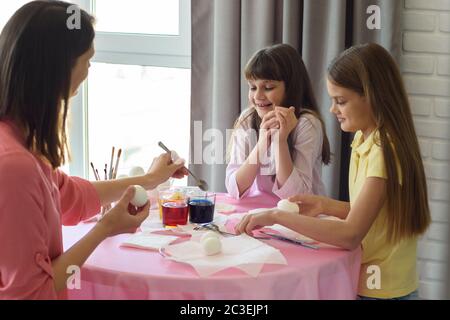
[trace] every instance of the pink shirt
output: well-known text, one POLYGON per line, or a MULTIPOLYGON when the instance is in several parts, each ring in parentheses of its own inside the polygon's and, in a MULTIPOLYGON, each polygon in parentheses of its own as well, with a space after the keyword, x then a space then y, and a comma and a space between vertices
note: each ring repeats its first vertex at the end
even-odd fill
MULTIPOLYGON (((257 191, 262 191, 272 193, 281 199, 285 199, 296 194, 312 194, 325 195, 325 190, 324 185, 321 179, 322 165, 322 154, 323 134, 321 122, 317 118, 310 114, 304 114, 300 118, 294 132, 294 142, 293 164, 294 168, 291 174, 285 183, 280 187, 276 181, 275 175, 263 175, 261 170, 257 176, 252 186, 241 195, 241 198, 253 194, 257 191)), ((243 125, 242 130, 235 131, 237 135, 233 142, 231 153, 230 162, 226 170, 226 179, 225 183, 229 195, 237 199, 239 198, 239 191, 236 180, 236 174, 238 170, 256 144, 256 140, 249 136, 248 130, 243 125)), ((274 156, 272 156, 272 162, 274 162, 274 156)))
POLYGON ((20 133, 12 123, 7 121, 0 121, 0 299, 53 299, 64 297, 64 291, 58 295, 55 290, 53 280, 52 261, 63 253, 61 224, 68 225, 75 225, 100 211, 100 203, 96 190, 90 182, 76 177, 70 177, 58 170, 54 170, 36 157, 25 148, 20 133))

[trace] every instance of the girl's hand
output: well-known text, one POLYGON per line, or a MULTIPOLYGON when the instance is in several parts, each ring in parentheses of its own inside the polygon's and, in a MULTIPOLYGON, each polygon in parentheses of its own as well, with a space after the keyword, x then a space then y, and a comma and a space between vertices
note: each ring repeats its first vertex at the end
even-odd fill
POLYGON ((260 124, 260 129, 266 129, 264 130, 274 129, 278 129, 279 127, 279 122, 277 118, 276 120, 276 114, 275 110, 268 112, 262 119, 261 126, 260 124))
POLYGON ((280 127, 279 133, 279 137, 281 141, 287 140, 288 137, 290 133, 294 130, 298 123, 298 120, 295 114, 295 109, 294 107, 290 107, 289 109, 282 107, 275 107, 275 115, 277 120, 278 120, 280 127))
POLYGON ((129 206, 130 202, 133 198, 135 193, 135 187, 129 187, 122 196, 116 206, 107 212, 97 224, 96 226, 103 229, 107 238, 118 234, 127 233, 134 233, 136 230, 149 215, 150 205, 150 200, 143 208, 138 208, 137 212, 129 212, 129 206))
POLYGON ((271 138, 274 130, 279 130, 280 126, 278 119, 277 120, 275 111, 270 111, 263 117, 262 122, 260 126, 259 138, 258 142, 260 147, 260 152, 265 152, 270 146, 271 142, 271 138))
POLYGON ((167 153, 163 153, 158 157, 154 158, 153 162, 146 175, 149 181, 156 179, 158 185, 164 182, 171 177, 178 178, 182 178, 189 174, 184 166, 184 160, 179 159, 172 163, 171 155, 167 153))
POLYGON ((270 226, 276 223, 275 217, 277 210, 268 210, 270 211, 263 212, 256 214, 248 214, 242 218, 242 220, 235 226, 235 230, 237 234, 247 233, 249 235, 253 237, 252 230, 262 228, 266 226, 270 226))
POLYGON ((322 196, 307 194, 302 195, 297 195, 289 198, 288 200, 298 204, 300 208, 300 214, 308 216, 315 217, 322 213, 324 213, 325 205, 326 198, 322 196))

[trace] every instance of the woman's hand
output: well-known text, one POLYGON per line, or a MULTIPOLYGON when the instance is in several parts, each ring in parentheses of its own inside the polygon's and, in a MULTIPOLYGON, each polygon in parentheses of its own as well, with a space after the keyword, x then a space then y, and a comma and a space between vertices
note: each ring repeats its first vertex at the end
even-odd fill
POLYGON ((284 107, 275 107, 274 113, 277 120, 279 124, 279 137, 280 141, 286 141, 290 133, 294 130, 298 123, 298 120, 295 114, 295 108, 291 107, 288 109, 284 107))
POLYGON ((171 177, 177 178, 179 179, 189 174, 184 166, 184 159, 179 159, 172 163, 171 154, 165 153, 153 159, 153 162, 146 175, 150 180, 156 179, 157 185, 161 184, 171 177))
POLYGON ((288 200, 298 204, 300 208, 300 214, 308 216, 315 217, 325 212, 325 206, 326 198, 322 196, 307 194, 303 195, 297 195, 289 198, 288 200))
POLYGON ((253 237, 252 230, 256 229, 260 229, 266 226, 270 226, 276 223, 276 217, 277 210, 268 210, 270 211, 263 212, 256 214, 248 214, 242 218, 242 220, 235 226, 235 230, 237 234, 247 233, 249 235, 253 237))
POLYGON ((150 200, 143 208, 138 208, 137 213, 134 209, 131 213, 129 209, 130 202, 133 198, 135 193, 135 187, 129 187, 125 192, 115 207, 108 211, 96 225, 97 228, 101 228, 104 232, 106 237, 110 237, 118 234, 127 233, 134 233, 144 220, 148 217, 150 208, 150 200))

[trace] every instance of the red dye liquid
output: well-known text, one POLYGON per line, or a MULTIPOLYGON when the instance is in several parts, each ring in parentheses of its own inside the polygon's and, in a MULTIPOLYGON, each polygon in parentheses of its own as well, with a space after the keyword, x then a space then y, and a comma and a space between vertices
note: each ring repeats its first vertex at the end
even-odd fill
POLYGON ((186 225, 187 223, 189 209, 187 203, 183 202, 167 202, 162 204, 162 221, 164 226, 169 226, 174 227, 178 225, 186 225))

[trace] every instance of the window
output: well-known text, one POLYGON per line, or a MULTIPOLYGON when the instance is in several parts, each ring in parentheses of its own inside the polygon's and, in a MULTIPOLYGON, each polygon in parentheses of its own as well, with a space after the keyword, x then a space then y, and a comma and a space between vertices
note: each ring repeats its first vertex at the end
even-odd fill
POLYGON ((97 20, 96 29, 100 32, 109 32, 139 34, 168 35, 179 35, 179 0, 134 0, 133 5, 130 9, 130 14, 124 14, 123 9, 123 2, 119 1, 103 0, 96 0, 94 3, 94 9, 97 20))
MULTIPOLYGON (((92 61, 88 80, 72 103, 72 156, 70 167, 71 174, 87 177, 93 180, 94 176, 90 166, 91 161, 102 174, 106 163, 109 168, 112 146, 123 151, 117 175, 127 174, 132 167, 139 166, 147 170, 153 158, 163 152, 158 146, 158 141, 162 141, 172 149, 177 150, 181 157, 189 160, 190 120, 190 0, 133 0, 123 1, 97 0, 78 1, 82 8, 87 8, 96 18, 96 37, 95 44, 96 54, 92 61)), ((187 184, 185 179, 178 184, 187 184)))
MULTIPOLYGON (((163 141, 166 145, 175 150, 185 159, 189 159, 190 115, 190 0, 74 0, 78 5, 96 17, 96 37, 95 42, 96 54, 91 63, 90 76, 71 103, 69 140, 71 152, 71 162, 63 168, 66 172, 87 178, 95 179, 89 164, 93 162, 99 171, 103 173, 104 163, 109 166, 112 146, 123 149, 118 174, 127 174, 131 167, 140 166, 147 170, 153 157, 163 152, 157 145, 157 141, 163 141)), ((1 2, 0 19, 0 31, 15 11, 30 0, 8 0, 1 2)))
POLYGON ((190 69, 99 63, 92 63, 88 85, 88 104, 89 159, 103 171, 105 163, 109 165, 112 146, 124 149, 118 174, 127 174, 133 166, 140 166, 146 170, 151 163, 152 157, 163 152, 158 146, 158 141, 163 141, 166 145, 175 150, 186 159, 189 152, 189 136, 190 128, 189 123, 190 113, 189 109, 190 91, 190 69))

